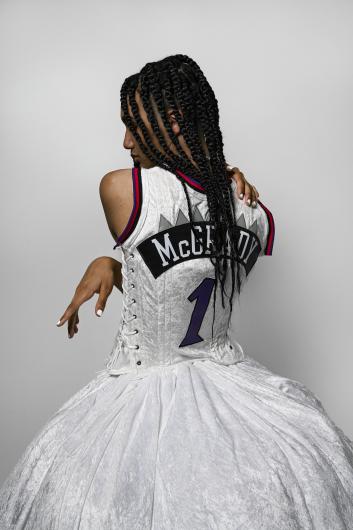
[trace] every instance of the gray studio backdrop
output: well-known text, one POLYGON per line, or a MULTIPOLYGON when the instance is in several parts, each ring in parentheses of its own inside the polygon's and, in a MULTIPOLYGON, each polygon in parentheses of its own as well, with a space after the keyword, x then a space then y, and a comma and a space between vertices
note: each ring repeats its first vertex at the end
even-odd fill
POLYGON ((335 422, 353 439, 352 254, 352 94, 353 4, 347 1, 271 2, 170 2, 2 1, 0 5, 1 95, 1 177, 2 281, 1 326, 1 482, 46 420, 69 398, 101 370, 111 349, 121 313, 121 293, 114 289, 101 319, 93 314, 96 297, 81 307, 79 333, 69 341, 66 326, 59 329, 55 324, 71 300, 75 288, 90 261, 101 255, 117 256, 99 198, 99 181, 107 171, 131 166, 131 157, 123 148, 124 127, 120 121, 120 88, 124 78, 140 69, 145 63, 176 53, 185 53, 196 59, 214 89, 218 100, 227 161, 239 167, 260 192, 260 199, 273 212, 276 228, 273 256, 260 259, 233 318, 232 334, 249 354, 280 375, 299 380, 317 394, 335 422))

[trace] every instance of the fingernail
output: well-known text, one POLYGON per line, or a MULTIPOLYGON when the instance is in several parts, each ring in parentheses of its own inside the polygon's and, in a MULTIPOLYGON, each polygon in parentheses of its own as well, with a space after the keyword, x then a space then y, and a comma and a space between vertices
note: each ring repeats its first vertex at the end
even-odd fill
POLYGON ((256 201, 253 201, 252 204, 253 207, 256 207, 256 203, 257 205, 256 201))
POLYGON ((57 327, 60 323, 60 320, 56 323, 57 327))
POLYGON ((242 192, 240 195, 240 199, 243 199, 244 195, 242 192))
POLYGON ((96 314, 100 317, 101 316, 103 311, 100 309, 98 310, 97 310, 96 314))
POLYGON ((249 204, 250 206, 251 201, 249 198, 247 201, 248 206, 249 204))

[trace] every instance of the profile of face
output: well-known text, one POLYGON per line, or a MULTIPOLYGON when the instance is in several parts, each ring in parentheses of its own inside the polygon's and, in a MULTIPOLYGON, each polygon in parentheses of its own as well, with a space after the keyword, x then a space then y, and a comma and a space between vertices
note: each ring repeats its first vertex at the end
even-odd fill
MULTIPOLYGON (((150 168, 157 165, 143 153, 137 141, 129 128, 125 124, 126 128, 123 144, 124 149, 129 150, 134 161, 138 165, 145 168, 150 168)), ((161 145, 152 128, 142 102, 139 85, 135 92, 136 103, 139 111, 140 117, 144 123, 149 135, 150 140, 158 151, 168 158, 170 158, 161 145)), ((181 148, 197 169, 197 165, 191 156, 191 152, 184 139, 177 121, 174 108, 167 108, 166 113, 173 133, 177 139, 181 148)), ((151 97, 151 102, 158 125, 168 147, 176 156, 180 156, 165 127, 152 96, 151 97)), ((141 129, 137 124, 134 118, 129 100, 129 97, 127 102, 130 119, 131 118, 136 133, 140 136, 142 143, 146 146, 146 150, 149 150, 141 129)), ((120 117, 124 123, 124 115, 122 107, 120 111, 120 117)))

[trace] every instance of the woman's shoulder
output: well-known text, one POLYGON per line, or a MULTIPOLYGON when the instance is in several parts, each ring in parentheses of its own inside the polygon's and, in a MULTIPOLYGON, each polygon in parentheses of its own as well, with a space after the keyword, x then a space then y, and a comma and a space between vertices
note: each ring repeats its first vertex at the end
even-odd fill
POLYGON ((101 179, 99 188, 101 193, 105 196, 108 196, 112 193, 119 193, 119 190, 125 190, 127 182, 131 180, 132 168, 125 168, 123 169, 117 169, 110 171, 104 175, 101 179))
POLYGON ((119 238, 119 234, 122 234, 128 222, 134 203, 134 185, 132 177, 132 168, 126 168, 113 170, 105 174, 101 179, 99 187, 99 191, 102 205, 110 231, 115 239, 119 238))

